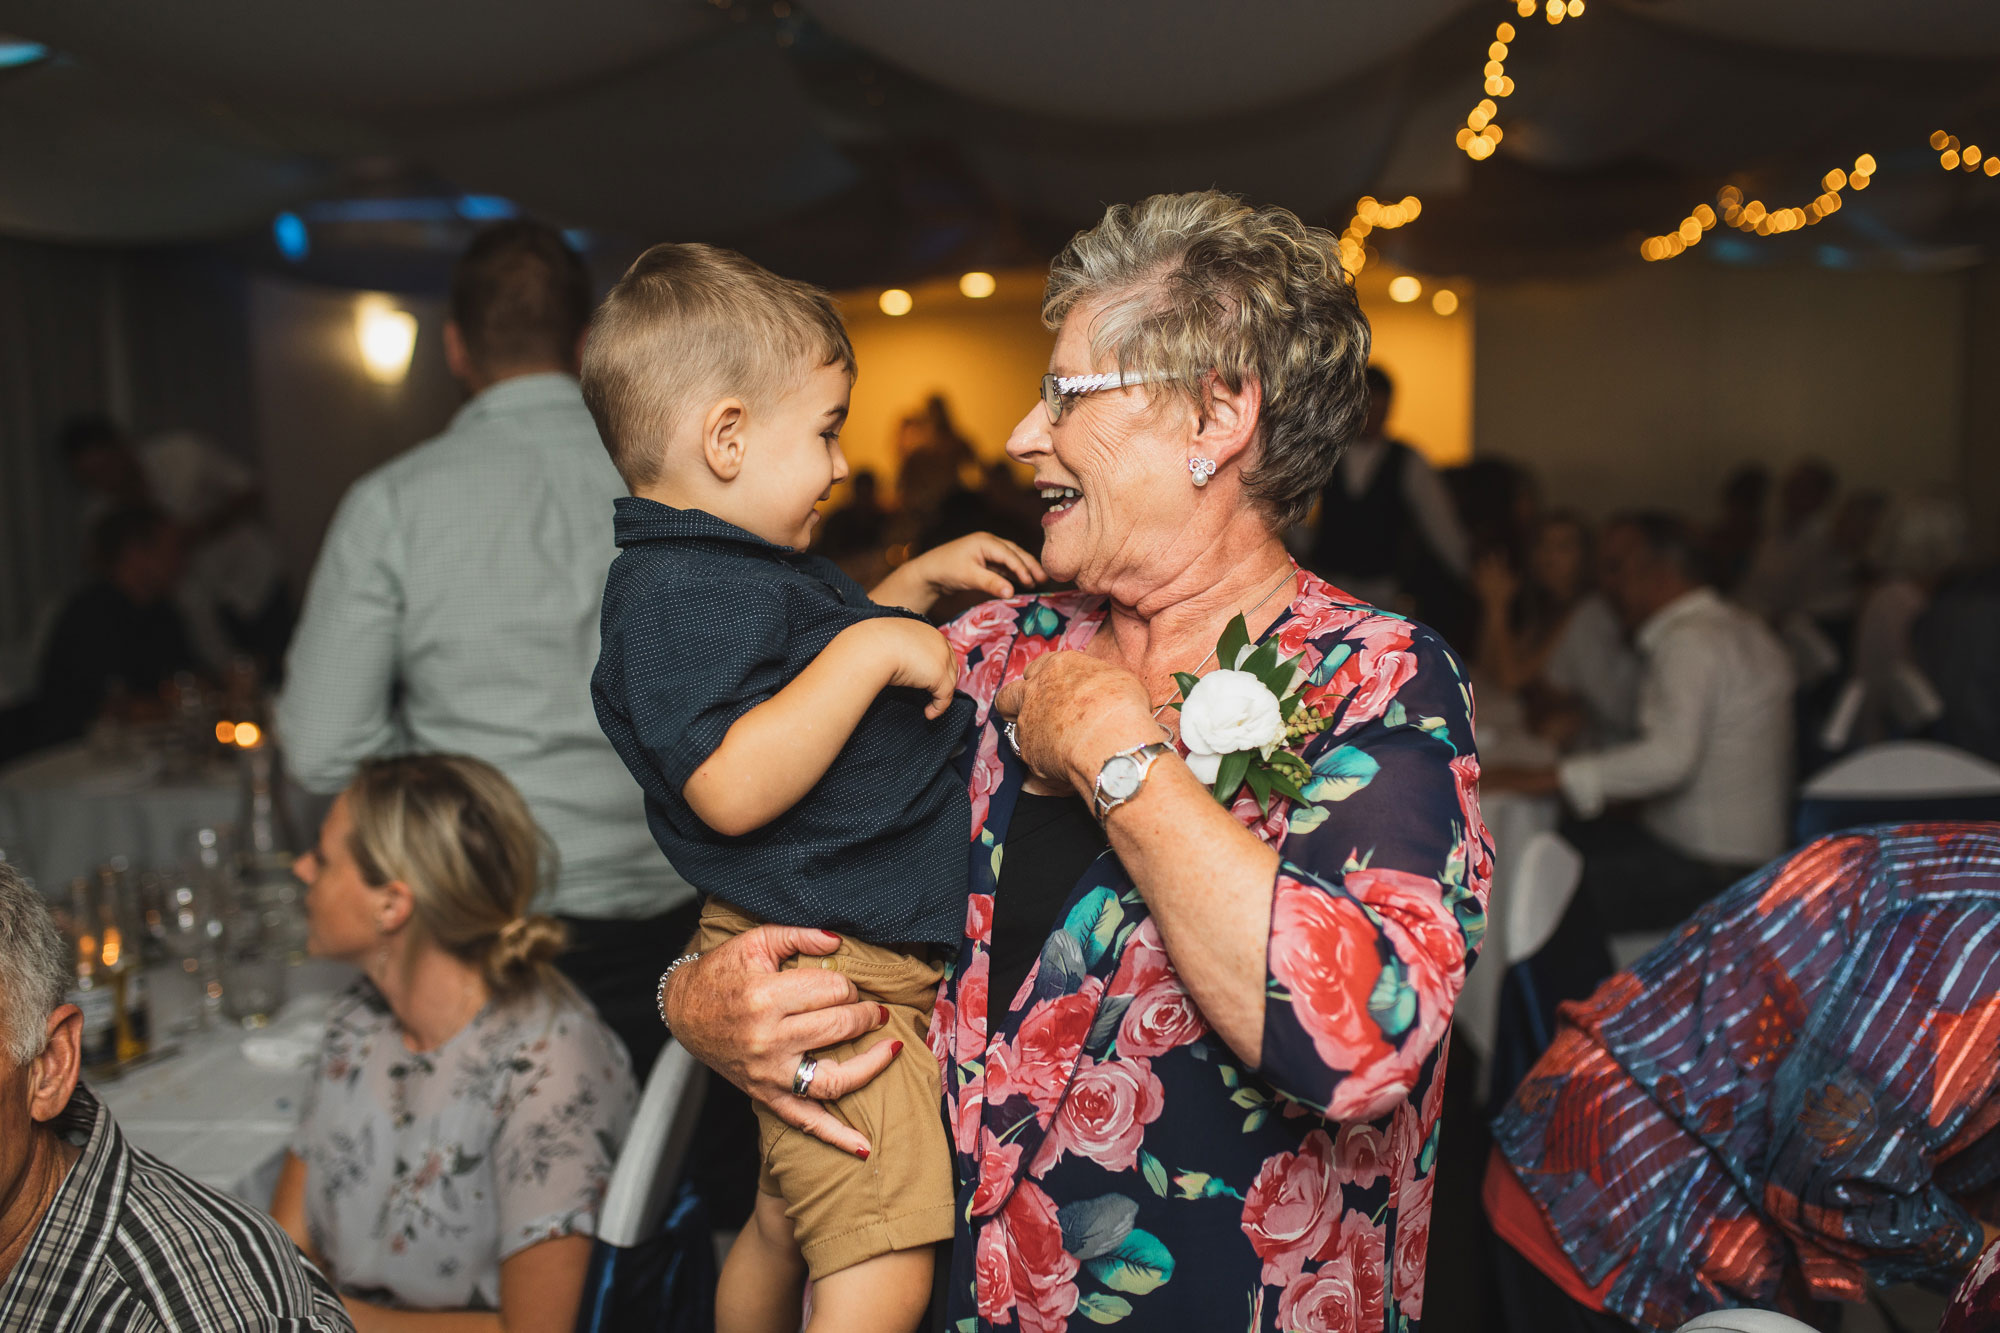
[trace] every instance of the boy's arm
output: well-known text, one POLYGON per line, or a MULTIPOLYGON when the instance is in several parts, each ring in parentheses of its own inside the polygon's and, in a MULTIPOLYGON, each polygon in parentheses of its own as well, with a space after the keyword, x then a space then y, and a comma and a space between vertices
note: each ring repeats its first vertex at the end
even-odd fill
POLYGON ((959 590, 981 591, 1002 599, 1012 597, 1017 589, 1006 580, 1009 572, 1025 588, 1046 582, 1048 577, 1037 559, 1023 548, 993 534, 981 532, 945 544, 911 558, 869 591, 870 598, 880 604, 898 606, 921 614, 927 613, 942 594, 959 590))
POLYGON ((718 748, 702 762, 683 787, 683 798, 706 825, 724 836, 741 836, 762 827, 794 806, 826 773, 875 697, 887 686, 911 686, 933 695, 925 714, 935 720, 950 704, 957 674, 957 659, 938 631, 917 620, 883 617, 844 629, 790 684, 734 721, 718 748))

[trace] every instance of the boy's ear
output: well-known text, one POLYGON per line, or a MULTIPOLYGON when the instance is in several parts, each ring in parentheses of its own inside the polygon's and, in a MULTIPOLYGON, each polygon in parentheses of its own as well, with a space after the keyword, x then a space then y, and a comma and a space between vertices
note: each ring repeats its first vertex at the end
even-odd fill
POLYGON ((747 443, 745 436, 747 409, 742 399, 730 397, 717 401, 705 414, 702 426, 702 449, 708 468, 717 479, 724 482, 731 482, 741 473, 747 443))

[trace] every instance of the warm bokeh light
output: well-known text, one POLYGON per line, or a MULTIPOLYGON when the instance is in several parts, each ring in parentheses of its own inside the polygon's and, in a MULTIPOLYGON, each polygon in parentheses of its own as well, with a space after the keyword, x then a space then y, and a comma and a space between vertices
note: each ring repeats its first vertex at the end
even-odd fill
POLYGON ((1941 150, 1946 147, 1950 137, 1946 132, 1939 130, 1930 136, 1930 146, 1935 150, 1941 150))
POLYGON ((878 307, 884 314, 894 317, 906 315, 913 309, 914 299, 908 291, 898 288, 892 288, 884 291, 878 299, 878 307))
POLYGON ((226 720, 217 722, 214 731, 217 742, 224 745, 233 744, 235 731, 235 723, 226 720))
POLYGON ((1989 156, 1985 161, 1982 170, 1987 176, 2000 175, 2000 157, 1989 156))
POLYGON ((1434 293, 1431 304, 1434 311, 1441 316, 1449 316, 1455 313, 1459 307, 1459 299, 1453 291, 1447 288, 1441 288, 1434 293))
POLYGON ((1422 293, 1422 285, 1420 280, 1414 276, 1405 274, 1392 279, 1388 286, 1388 293, 1391 299, 1399 303, 1409 303, 1418 299, 1422 293))
POLYGON ((1853 170, 1855 174, 1870 176, 1876 173, 1877 167, 1875 159, 1870 154, 1864 153, 1855 159, 1853 170))
POLYGON ((417 321, 413 314, 394 307, 387 296, 368 293, 357 300, 355 314, 356 340, 363 366, 370 379, 383 384, 398 384, 407 376, 416 341, 417 321))
POLYGON ((1503 43, 1510 43, 1514 41, 1516 36, 1516 31, 1512 24, 1503 22, 1496 29, 1495 35, 1497 40, 1503 43))
POLYGON ((992 296, 997 289, 997 282, 992 274, 981 271, 973 271, 963 274, 959 281, 959 289, 964 296, 973 299, 982 299, 992 296))

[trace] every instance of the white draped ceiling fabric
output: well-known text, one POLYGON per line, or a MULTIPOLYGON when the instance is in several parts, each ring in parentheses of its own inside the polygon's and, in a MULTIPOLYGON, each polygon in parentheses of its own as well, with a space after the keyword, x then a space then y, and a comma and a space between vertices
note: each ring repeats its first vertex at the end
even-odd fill
POLYGON ((1007 242, 1028 250, 1087 221, 1109 200, 1214 184, 1337 221, 1359 192, 1424 194, 1425 222, 1393 238, 1407 259, 1463 272, 1632 259, 1632 238, 1666 225, 1731 173, 1766 173, 1783 194, 1865 149, 1884 162, 1878 190, 1820 231, 1858 249, 1942 247, 2000 234, 2000 182, 1949 179, 1923 149, 1929 131, 2000 123, 2000 2, 1984 0, 1592 0, 1585 15, 1554 28, 1494 0, 1022 0, 976 5, 917 0, 797 0, 798 8, 739 0, 348 0, 338 5, 270 4, 270 0, 0 0, 0 31, 49 45, 57 58, 0 74, 0 234, 73 241, 153 242, 249 234, 281 208, 413 182, 509 198, 551 219, 643 240, 672 236, 759 241, 826 281, 937 263, 1007 242), (1486 43, 1500 20, 1517 22, 1504 146, 1491 162, 1470 165, 1451 138, 1478 93, 1486 43))

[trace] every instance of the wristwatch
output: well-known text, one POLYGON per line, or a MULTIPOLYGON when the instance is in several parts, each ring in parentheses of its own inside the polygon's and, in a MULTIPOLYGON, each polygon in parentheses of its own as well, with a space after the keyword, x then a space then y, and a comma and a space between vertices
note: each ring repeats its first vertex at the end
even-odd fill
POLYGON ((1094 783, 1094 811, 1100 822, 1104 821, 1112 810, 1134 798, 1142 789, 1152 766, 1162 756, 1175 752, 1167 742, 1153 742, 1115 753, 1104 762, 1094 783))

